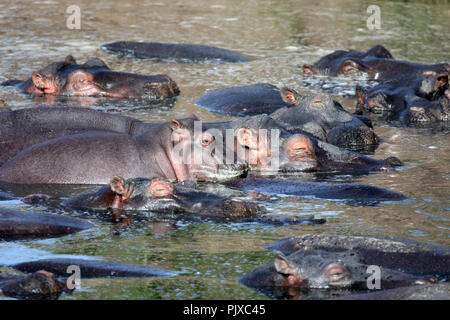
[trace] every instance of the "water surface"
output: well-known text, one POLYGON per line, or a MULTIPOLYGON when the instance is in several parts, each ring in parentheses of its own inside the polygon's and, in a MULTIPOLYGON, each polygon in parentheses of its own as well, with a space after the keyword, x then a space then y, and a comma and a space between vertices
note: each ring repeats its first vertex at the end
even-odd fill
MULTIPOLYGON (((166 73, 176 81, 181 89, 181 95, 173 106, 158 107, 147 105, 124 104, 120 106, 110 103, 96 108, 118 112, 150 122, 160 122, 194 113, 206 122, 230 119, 195 106, 194 101, 211 89, 265 82, 280 86, 289 86, 304 94, 328 91, 351 112, 356 104, 353 94, 356 81, 342 79, 304 78, 300 66, 338 49, 366 50, 376 44, 384 44, 396 58, 425 63, 435 63, 450 60, 450 6, 448 1, 425 2, 357 1, 271 1, 267 0, 231 1, 218 0, 210 1, 76 1, 81 10, 81 30, 66 29, 66 9, 73 1, 5 1, 0 2, 0 80, 28 78, 34 71, 71 53, 79 63, 95 56, 104 60, 111 69, 144 74, 166 73), (118 57, 101 51, 99 45, 121 40, 197 43, 221 47, 256 56, 256 60, 243 64, 211 64, 167 63, 118 57), (372 3, 381 7, 381 29, 372 31, 366 28, 366 9, 372 3)), ((316 214, 326 217, 327 223, 319 226, 301 225, 278 227, 251 224, 180 221, 141 221, 122 228, 105 219, 89 218, 99 222, 98 228, 56 239, 23 241, 14 244, 0 242, 1 261, 57 254, 71 254, 102 258, 110 261, 153 265, 179 271, 181 275, 168 279, 95 279, 83 280, 81 289, 70 295, 62 295, 62 299, 263 299, 268 297, 235 282, 238 277, 271 261, 274 254, 259 247, 286 236, 314 233, 364 234, 396 236, 441 245, 450 245, 449 161, 450 145, 447 131, 392 127, 375 121, 375 132, 386 141, 372 155, 377 158, 396 156, 406 165, 394 172, 365 175, 320 177, 300 174, 298 178, 306 181, 353 182, 382 187, 407 195, 410 199, 396 203, 383 203, 372 206, 359 206, 341 202, 272 195, 260 203, 269 214, 297 216, 316 214)), ((10 88, 0 88, 0 96, 11 109, 28 108, 40 103, 10 88)), ((3 201, 0 206, 29 210, 32 208, 17 201, 3 201)), ((54 208, 57 213, 72 215, 76 213, 54 208)), ((49 211, 39 206, 36 211, 49 211)))

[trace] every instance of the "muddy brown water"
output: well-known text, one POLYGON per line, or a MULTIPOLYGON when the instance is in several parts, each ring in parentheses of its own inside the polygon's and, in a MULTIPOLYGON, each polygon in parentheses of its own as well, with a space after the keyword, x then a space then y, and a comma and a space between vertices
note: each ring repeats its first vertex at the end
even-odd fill
MULTIPOLYGON (((0 81, 13 78, 22 79, 29 77, 32 72, 71 53, 80 63, 95 55, 104 60, 112 69, 145 74, 167 73, 180 85, 181 94, 173 107, 156 107, 109 103, 95 108, 118 112, 150 122, 158 122, 194 113, 206 122, 230 119, 195 106, 194 101, 211 89, 263 82, 290 86, 302 93, 333 92, 333 96, 351 112, 356 102, 352 95, 356 81, 345 79, 313 79, 304 77, 299 67, 337 49, 366 50, 376 44, 384 44, 396 58, 426 63, 449 62, 450 42, 450 4, 446 1, 404 3, 385 1, 278 1, 260 0, 238 1, 76 1, 81 10, 81 30, 69 30, 66 26, 66 9, 73 1, 4 1, 0 2, 0 81), (213 64, 167 63, 112 56, 100 50, 99 45, 121 40, 197 43, 221 47, 256 56, 256 60, 243 64, 213 64), (368 30, 366 9, 371 3, 381 7, 381 30, 368 30)), ((168 279, 91 279, 82 281, 82 288, 71 295, 63 295, 61 299, 264 299, 268 297, 235 282, 238 277, 271 261, 273 253, 262 250, 261 246, 286 236, 310 233, 326 233, 388 235, 448 246, 450 242, 449 164, 450 146, 448 131, 394 127, 376 121, 375 132, 386 141, 372 155, 378 159, 396 155, 406 165, 394 172, 355 176, 316 177, 309 175, 299 175, 298 179, 307 181, 352 182, 382 187, 407 195, 409 200, 365 206, 307 198, 303 199, 273 195, 259 202, 270 215, 298 216, 316 214, 327 218, 327 223, 319 226, 303 225, 276 227, 256 224, 179 221, 142 221, 125 228, 88 216, 92 220, 101 221, 97 228, 56 239, 13 242, 0 242, 0 265, 60 254, 103 258, 111 261, 153 265, 179 271, 181 275, 168 279)), ((0 88, 0 97, 10 109, 34 107, 38 102, 10 88, 0 88)), ((0 206, 30 210, 30 206, 14 201, 2 201, 0 206)), ((35 211, 51 211, 63 214, 84 216, 84 213, 38 207, 35 211)), ((63 197, 71 195, 57 188, 53 192, 63 197)), ((216 186, 205 186, 219 193, 227 192, 216 186)))

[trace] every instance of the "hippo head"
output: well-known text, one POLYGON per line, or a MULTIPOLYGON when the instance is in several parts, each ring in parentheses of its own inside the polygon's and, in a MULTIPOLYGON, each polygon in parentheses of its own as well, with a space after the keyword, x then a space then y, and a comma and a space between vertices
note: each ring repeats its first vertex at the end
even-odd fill
POLYGON ((331 288, 329 287, 339 288, 350 287, 354 281, 355 276, 363 276, 363 274, 354 274, 360 263, 359 259, 355 253, 331 253, 323 251, 303 251, 288 257, 280 254, 276 255, 274 259, 274 266, 277 273, 285 280, 280 283, 282 286, 297 287, 320 288, 331 288))
POLYGON ((287 138, 282 140, 279 156, 279 169, 284 172, 309 171, 315 171, 319 169, 319 163, 315 146, 312 139, 306 135, 300 134, 295 134, 287 138))
POLYGON ((418 95, 429 100, 435 100, 440 97, 444 95, 449 88, 449 73, 441 73, 439 74, 433 71, 427 71, 422 73, 423 78, 420 79, 419 86, 417 90, 418 95))
POLYGON ((238 153, 253 169, 260 170, 268 173, 272 172, 287 171, 306 171, 314 169, 317 163, 315 153, 314 146, 310 138, 305 135, 299 134, 292 135, 276 129, 274 130, 243 128, 239 128, 237 131, 238 153))
MULTIPOLYGON (((369 267, 358 253, 351 251, 342 251, 338 252, 319 250, 301 250, 295 252, 288 256, 280 254, 276 255, 274 259, 274 263, 256 270, 245 275, 239 279, 240 282, 250 287, 263 289, 267 290, 282 289, 295 294, 295 289, 367 289, 367 280, 370 275, 368 267, 369 267)), ((404 273, 383 267, 380 276, 381 286, 385 288, 408 285, 416 283, 420 283, 427 280, 404 273)))
POLYGON ((391 82, 382 83, 370 90, 365 90, 357 85, 356 90, 357 104, 356 111, 360 113, 366 110, 376 113, 397 113, 407 109, 412 109, 410 113, 415 118, 422 118, 421 115, 425 114, 427 109, 432 108, 435 100, 439 106, 443 100, 448 100, 447 94, 449 86, 449 75, 445 73, 437 73, 433 71, 425 71, 419 76, 409 79, 401 78, 391 82))
MULTIPOLYGON (((248 169, 248 164, 243 160, 235 155, 236 154, 224 141, 221 131, 212 129, 203 131, 201 127, 202 125, 201 121, 195 121, 193 131, 187 132, 185 129, 181 134, 179 130, 175 130, 171 138, 177 142, 172 152, 172 158, 177 166, 186 166, 190 179, 204 181, 226 181, 237 177, 246 176, 248 169)), ((182 181, 186 179, 178 179, 182 181)))
POLYGON ((63 205, 74 208, 99 209, 141 210, 164 213, 198 214, 203 216, 214 217, 241 217, 254 215, 259 210, 257 206, 240 200, 223 197, 208 193, 198 191, 194 181, 185 181, 182 183, 174 184, 163 178, 157 178, 151 179, 143 178, 125 179, 119 176, 115 176, 111 179, 110 184, 94 191, 85 193, 65 201, 63 205))
POLYGON ((363 59, 372 57, 373 58, 381 58, 393 59, 392 55, 387 49, 380 45, 376 45, 366 52, 349 51, 339 50, 323 57, 312 65, 306 64, 302 67, 305 75, 319 75, 336 76, 340 75, 351 76, 362 75, 368 73, 374 73, 371 67, 370 67, 364 63, 363 59))
POLYGON ((280 91, 283 100, 288 103, 298 107, 295 108, 280 109, 271 115, 273 118, 288 124, 289 127, 302 129, 310 133, 317 138, 335 145, 343 147, 376 145, 379 139, 374 132, 369 119, 368 124, 356 116, 349 114, 338 102, 334 101, 330 95, 326 94, 319 94, 309 97, 301 97, 298 93, 291 89, 283 87, 280 91))
POLYGON ((93 96, 103 96, 115 98, 147 98, 154 99, 170 97, 179 94, 179 90, 175 82, 169 77, 165 75, 146 76, 142 75, 120 72, 111 71, 102 59, 94 58, 83 64, 77 64, 75 60, 72 56, 67 56, 64 61, 53 63, 42 69, 33 73, 28 85, 25 89, 26 92, 38 95, 93 96))

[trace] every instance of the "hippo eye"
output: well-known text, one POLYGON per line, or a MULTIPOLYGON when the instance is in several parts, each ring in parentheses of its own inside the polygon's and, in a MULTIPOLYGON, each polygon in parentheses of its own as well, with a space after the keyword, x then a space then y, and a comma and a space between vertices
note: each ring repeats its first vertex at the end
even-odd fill
POLYGON ((297 156, 299 156, 303 157, 311 155, 311 153, 309 149, 304 147, 301 147, 293 149, 293 153, 297 156))
POLYGON ((56 78, 56 82, 55 80, 57 86, 59 87, 63 87, 66 83, 66 80, 63 78, 56 78))
POLYGON ((347 278, 350 274, 350 272, 346 266, 341 263, 337 262, 339 263, 333 263, 328 265, 325 269, 325 273, 329 283, 337 283, 341 282, 347 278))
POLYGON ((210 136, 212 137, 207 136, 203 136, 201 139, 201 143, 203 147, 207 147, 208 146, 214 141, 214 137, 210 136))

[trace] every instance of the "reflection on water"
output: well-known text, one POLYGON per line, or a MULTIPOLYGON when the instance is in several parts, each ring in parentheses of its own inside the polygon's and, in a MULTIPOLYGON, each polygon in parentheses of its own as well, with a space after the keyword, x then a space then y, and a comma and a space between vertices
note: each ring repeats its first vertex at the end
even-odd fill
MULTIPOLYGON (((46 101, 33 100, 11 88, 0 88, 0 97, 8 108, 15 109, 42 104, 83 104, 153 122, 195 114, 205 121, 223 121, 230 117, 215 114, 194 105, 194 101, 211 89, 265 82, 280 86, 289 86, 301 93, 329 92, 351 112, 356 103, 353 94, 356 81, 347 79, 304 78, 299 67, 337 49, 366 50, 376 44, 384 44, 396 58, 426 63, 449 61, 450 43, 448 33, 450 25, 450 6, 446 0, 432 5, 420 2, 408 3, 381 1, 278 1, 272 0, 226 1, 222 0, 204 1, 76 1, 81 10, 81 30, 67 30, 65 10, 73 1, 41 1, 35 2, 6 0, 0 3, 0 81, 8 79, 25 79, 38 69, 71 53, 80 63, 95 55, 104 60, 111 69, 144 74, 166 73, 178 83, 181 93, 175 103, 161 107, 138 102, 126 102, 121 108, 111 100, 82 99, 46 101), (255 56, 256 60, 243 64, 181 64, 122 58, 108 54, 99 49, 99 45, 119 40, 181 42, 213 45, 255 56), (381 7, 381 30, 371 31, 366 28, 366 8, 371 3, 381 7)), ((44 241, 22 241, 20 247, 60 254, 72 254, 103 257, 108 260, 129 263, 149 264, 180 271, 180 276, 170 279, 91 279, 83 282, 84 288, 65 299, 116 298, 186 299, 191 298, 224 299, 250 299, 267 297, 237 283, 238 277, 271 261, 273 253, 261 250, 260 246, 286 236, 310 233, 356 233, 399 236, 442 245, 450 245, 449 139, 447 131, 392 127, 375 121, 375 131, 385 141, 375 152, 376 159, 397 156, 406 166, 394 172, 355 176, 299 176, 306 181, 353 182, 382 187, 407 195, 410 199, 397 203, 382 203, 372 206, 360 206, 347 203, 272 195, 259 200, 270 215, 324 215, 328 222, 323 225, 300 225, 279 227, 251 224, 178 221, 169 226, 163 222, 143 221, 118 229, 107 220, 100 220, 97 230, 44 241)), ((17 201, 7 201, 2 206, 29 208, 17 201)), ((56 208, 57 213, 74 214, 56 208)), ((7 250, 8 245, 2 244, 1 250, 7 250)), ((37 211, 47 209, 38 206, 37 211)))

